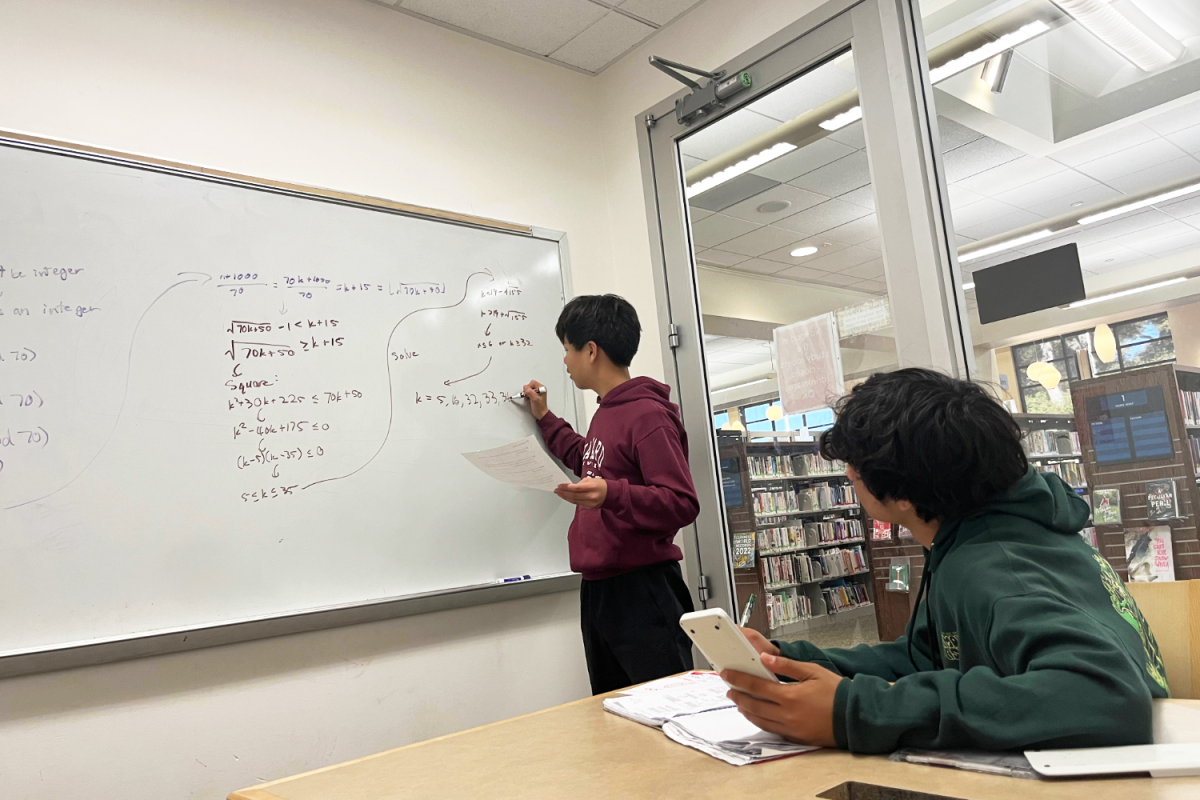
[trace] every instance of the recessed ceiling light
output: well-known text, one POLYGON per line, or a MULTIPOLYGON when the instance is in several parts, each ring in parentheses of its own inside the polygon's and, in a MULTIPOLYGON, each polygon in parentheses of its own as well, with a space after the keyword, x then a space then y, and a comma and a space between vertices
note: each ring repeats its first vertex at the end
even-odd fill
POLYGON ((1078 221, 1081 226, 1104 220, 1191 194, 1200 192, 1200 181, 1170 191, 1148 197, 1141 200, 1123 205, 1098 213, 1082 217, 1078 221))
POLYGON ((741 175, 798 148, 789 142, 780 142, 770 147, 765 149, 715 174, 688 186, 685 191, 685 197, 690 198, 741 175))
POLYGON ((1119 298, 1186 281, 1187 277, 1177 277, 1174 278, 1109 294, 1077 301, 1069 304, 1069 308, 1074 308, 1089 305, 1111 299, 1119 298))
POLYGON ((805 247, 801 247, 791 251, 791 257, 802 257, 814 254, 814 253, 818 252, 818 247, 807 246, 805 247))
POLYGON ((1071 208, 1075 208, 1081 207, 1085 204, 1081 201, 1078 201, 1071 204, 1071 208))
POLYGON ((772 200, 763 203, 757 206, 756 210, 761 213, 766 214, 774 214, 785 210, 791 206, 791 202, 782 200, 772 200))

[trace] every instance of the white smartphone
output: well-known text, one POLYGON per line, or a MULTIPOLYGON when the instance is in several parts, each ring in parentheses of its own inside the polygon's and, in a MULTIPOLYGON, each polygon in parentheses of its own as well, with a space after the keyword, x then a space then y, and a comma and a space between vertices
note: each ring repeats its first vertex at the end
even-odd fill
POLYGON ((717 608, 683 614, 680 620, 680 625, 712 665, 719 672, 726 669, 738 671, 777 683, 779 679, 762 664, 758 653, 723 609, 717 608))

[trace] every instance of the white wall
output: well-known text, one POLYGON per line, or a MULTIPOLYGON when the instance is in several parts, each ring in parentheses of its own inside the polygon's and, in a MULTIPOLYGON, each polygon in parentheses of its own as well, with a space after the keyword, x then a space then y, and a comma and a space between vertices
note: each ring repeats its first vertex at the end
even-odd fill
MULTIPOLYGON (((817 0, 764 0, 754 4, 709 0, 595 79, 426 24, 362 0, 58 0, 0 0, 0 129, 25 132, 253 175, 345 190, 567 231, 577 292, 619 291, 637 304, 649 332, 657 326, 634 115, 676 91, 678 86, 645 64, 650 53, 711 67, 757 43, 817 5, 817 0)), ((0 682, 0 798, 123 800, 223 797, 233 789, 580 697, 587 692, 575 596, 567 594, 0 682)), ((662 357, 650 334, 635 370, 662 376, 662 357)))
MULTIPOLYGON (((0 129, 31 133, 254 175, 374 195, 567 231, 577 291, 616 289, 605 273, 612 259, 598 143, 592 122, 594 79, 456 34, 361 0, 60 0, 0 0, 0 129)), ((585 696, 588 688, 573 593, 94 668, 0 682, 0 796, 7 800, 221 798, 234 789, 585 696)))

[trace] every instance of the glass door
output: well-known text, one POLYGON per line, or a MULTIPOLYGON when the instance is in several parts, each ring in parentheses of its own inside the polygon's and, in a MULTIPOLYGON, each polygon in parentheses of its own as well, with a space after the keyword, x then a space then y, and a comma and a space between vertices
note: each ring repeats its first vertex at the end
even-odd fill
POLYGON ((891 562, 919 563, 920 548, 864 516, 841 465, 820 458, 818 435, 832 423, 836 398, 874 373, 916 364, 966 376, 972 347, 958 323, 962 292, 956 281, 941 215, 938 156, 926 131, 928 83, 909 81, 905 66, 924 56, 918 20, 896 13, 896 5, 867 0, 859 3, 834 2, 726 66, 726 75, 747 76, 749 85, 722 106, 688 117, 695 104, 667 102, 650 111, 642 152, 659 278, 659 317, 674 346, 673 381, 693 446, 692 467, 703 508, 687 550, 688 577, 703 601, 741 617, 750 606, 750 625, 775 638, 802 636, 826 644, 851 644, 887 636, 907 618, 911 595, 886 589, 891 562))

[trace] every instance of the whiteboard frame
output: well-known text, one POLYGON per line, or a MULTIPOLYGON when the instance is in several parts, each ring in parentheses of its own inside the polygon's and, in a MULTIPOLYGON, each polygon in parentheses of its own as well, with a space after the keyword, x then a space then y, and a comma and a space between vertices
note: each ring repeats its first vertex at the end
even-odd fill
MULTIPOLYGON (((580 586, 581 575, 567 572, 507 583, 486 583, 335 605, 40 647, 0 652, 0 679, 142 658, 319 630, 576 590, 580 586)), ((0 131, 0 146, 42 152, 317 201, 555 242, 558 246, 564 303, 574 296, 566 232, 407 204, 385 199, 265 179, 14 132, 0 131)), ((583 393, 573 391, 576 424, 588 421, 583 393)))

